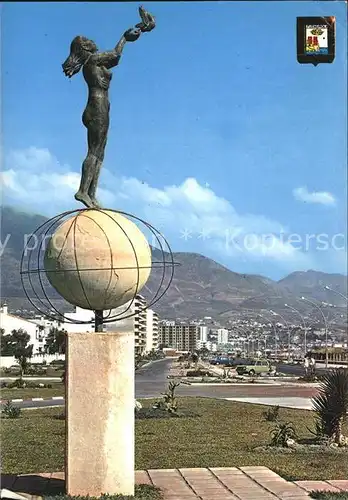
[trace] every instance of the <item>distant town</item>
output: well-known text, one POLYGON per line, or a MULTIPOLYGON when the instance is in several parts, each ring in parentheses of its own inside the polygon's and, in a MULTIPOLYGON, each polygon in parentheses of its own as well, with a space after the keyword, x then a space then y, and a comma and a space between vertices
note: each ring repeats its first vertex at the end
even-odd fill
MULTIPOLYGON (((214 356, 221 354, 288 359, 303 359, 308 352, 323 352, 328 349, 348 347, 347 333, 342 313, 325 325, 318 317, 306 318, 299 315, 296 321, 290 322, 272 310, 261 313, 257 311, 242 310, 224 324, 208 316, 189 321, 181 317, 171 321, 161 317, 152 309, 148 308, 144 296, 138 295, 133 302, 122 307, 127 308, 133 316, 117 322, 103 325, 105 331, 129 327, 134 329, 135 339, 135 356, 142 356, 159 350, 170 353, 185 352, 199 352, 214 356)), ((33 346, 32 357, 39 359, 48 354, 64 354, 64 352, 54 352, 48 340, 56 332, 77 332, 83 330, 89 332, 94 331, 94 312, 76 307, 75 312, 65 313, 63 317, 55 319, 53 311, 50 319, 38 315, 33 311, 25 309, 9 310, 7 305, 3 304, 0 311, 1 331, 2 336, 9 335, 15 330, 25 331, 30 337, 28 344, 33 346)))

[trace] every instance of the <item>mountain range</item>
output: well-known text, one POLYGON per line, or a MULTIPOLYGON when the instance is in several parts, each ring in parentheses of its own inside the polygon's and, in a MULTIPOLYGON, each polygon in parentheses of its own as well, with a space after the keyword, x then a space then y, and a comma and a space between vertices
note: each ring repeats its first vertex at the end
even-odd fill
MULTIPOLYGON (((303 314, 308 314, 314 308, 307 302, 301 299, 302 295, 312 301, 324 302, 346 310, 348 304, 343 297, 325 289, 325 285, 347 296, 347 276, 340 274, 330 274, 313 270, 293 272, 278 282, 258 275, 236 273, 211 259, 196 253, 175 252, 173 255, 174 261, 181 264, 175 268, 174 278, 167 292, 153 308, 164 318, 198 319, 208 316, 223 322, 241 312, 271 310, 293 318, 294 313, 283 305, 286 303, 296 308, 303 314)), ((44 216, 20 212, 10 207, 2 207, 1 219, 1 299, 7 302, 10 308, 29 307, 22 288, 19 270, 24 238, 47 220, 44 216)), ((156 281, 161 271, 155 269, 146 286, 141 293, 149 300, 156 292, 156 281)), ((152 248, 154 261, 162 258, 158 250, 152 248)), ((56 298, 57 303, 63 304, 64 300, 56 298)), ((166 255, 166 261, 171 256, 166 255)))

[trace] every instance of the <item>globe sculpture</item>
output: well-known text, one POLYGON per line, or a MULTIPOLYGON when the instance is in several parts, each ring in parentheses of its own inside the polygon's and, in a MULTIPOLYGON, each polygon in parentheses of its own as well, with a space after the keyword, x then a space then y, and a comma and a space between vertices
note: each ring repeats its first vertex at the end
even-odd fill
POLYGON ((174 260, 169 244, 161 233, 148 223, 130 214, 110 209, 89 208, 66 212, 48 220, 31 235, 26 244, 21 259, 21 275, 22 285, 27 298, 39 313, 48 318, 68 322, 87 323, 87 321, 72 320, 66 317, 62 307, 58 307, 59 297, 57 293, 69 304, 94 311, 96 319, 96 331, 100 331, 103 324, 119 321, 135 314, 131 307, 137 296, 151 277, 146 296, 148 308, 156 303, 168 289, 174 276, 174 268, 177 264, 174 260), (154 245, 152 249, 139 225, 150 235, 154 245))
POLYGON ((44 266, 49 282, 68 302, 86 309, 101 310, 117 308, 132 299, 143 287, 149 278, 151 267, 151 253, 149 245, 144 235, 134 223, 122 215, 116 212, 101 210, 91 210, 81 212, 69 218, 59 226, 50 239, 44 255, 44 266))

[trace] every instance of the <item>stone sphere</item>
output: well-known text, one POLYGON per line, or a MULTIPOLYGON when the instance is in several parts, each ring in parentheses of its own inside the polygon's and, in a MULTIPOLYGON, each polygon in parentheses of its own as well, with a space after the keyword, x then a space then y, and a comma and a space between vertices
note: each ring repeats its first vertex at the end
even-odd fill
POLYGON ((148 242, 143 234, 135 224, 123 215, 109 210, 88 209, 82 211, 66 220, 59 226, 50 239, 47 245, 44 257, 44 266, 48 280, 60 295, 70 303, 81 308, 97 310, 107 310, 119 307, 131 300, 138 294, 148 279, 151 271, 151 252, 148 242))

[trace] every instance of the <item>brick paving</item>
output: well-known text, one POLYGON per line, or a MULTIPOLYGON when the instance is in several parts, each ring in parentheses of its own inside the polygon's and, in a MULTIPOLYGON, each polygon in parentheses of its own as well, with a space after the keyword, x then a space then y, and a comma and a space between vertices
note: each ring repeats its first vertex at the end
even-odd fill
MULTIPOLYGON (((249 466, 237 468, 200 468, 160 469, 135 472, 135 480, 137 484, 146 484, 158 486, 163 492, 165 500, 286 500, 305 500, 309 498, 309 492, 316 490, 337 492, 342 491, 348 491, 348 480, 316 481, 299 481, 291 482, 287 481, 266 467, 260 466, 249 466)), ((24 475, 1 475, 1 488, 13 491, 31 500, 38 500, 45 495, 57 495, 64 492, 64 472, 57 473, 43 473, 24 475)))

